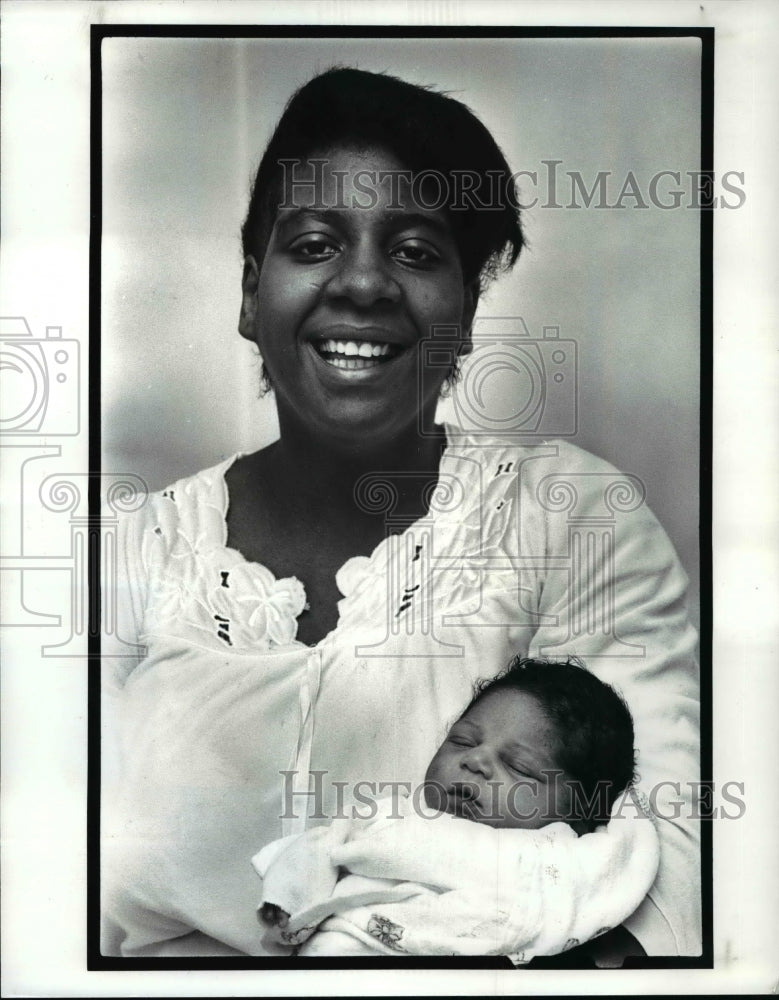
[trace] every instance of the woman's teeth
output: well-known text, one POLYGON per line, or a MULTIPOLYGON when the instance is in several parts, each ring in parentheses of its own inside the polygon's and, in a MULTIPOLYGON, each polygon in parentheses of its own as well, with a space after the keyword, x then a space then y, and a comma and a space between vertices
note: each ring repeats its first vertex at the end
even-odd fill
POLYGON ((359 356, 364 358, 386 356, 390 351, 390 345, 365 342, 331 340, 322 341, 321 351, 349 356, 359 356))
POLYGON ((393 347, 389 344, 384 344, 328 339, 315 343, 316 347, 321 356, 331 365, 337 368, 349 370, 363 369, 379 365, 393 353, 393 347))

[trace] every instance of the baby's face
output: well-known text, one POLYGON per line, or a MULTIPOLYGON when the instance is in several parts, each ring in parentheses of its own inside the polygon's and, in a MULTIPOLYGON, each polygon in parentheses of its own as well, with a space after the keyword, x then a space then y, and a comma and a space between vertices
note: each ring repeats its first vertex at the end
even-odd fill
POLYGON ((485 694, 453 725, 429 766, 426 776, 425 799, 430 807, 495 827, 534 829, 566 818, 570 803, 569 778, 556 763, 557 733, 538 701, 532 696, 518 690, 504 689, 485 694))

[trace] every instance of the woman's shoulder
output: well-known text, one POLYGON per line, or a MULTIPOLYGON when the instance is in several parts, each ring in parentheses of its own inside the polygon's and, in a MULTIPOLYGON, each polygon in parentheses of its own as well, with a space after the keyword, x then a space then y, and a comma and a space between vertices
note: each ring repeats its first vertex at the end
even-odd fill
POLYGON ((483 498, 513 496, 520 503, 525 521, 529 523, 535 516, 548 526, 559 524, 563 529, 568 522, 594 518, 612 521, 617 518, 626 526, 656 528, 656 519, 647 505, 647 492, 641 477, 636 473, 622 471, 606 460, 565 439, 549 439, 531 443, 510 436, 461 434, 450 436, 450 452, 458 475, 467 480, 468 492, 483 498))
POLYGON ((240 455, 234 455, 216 464, 174 481, 164 488, 148 492, 136 499, 131 512, 127 514, 121 527, 129 538, 136 538, 139 542, 149 533, 153 534, 158 542, 172 543, 179 537, 207 538, 217 543, 223 541, 225 518, 228 500, 224 475, 240 455))
POLYGON ((466 432, 447 426, 450 453, 469 460, 481 470, 482 475, 499 475, 505 471, 518 473, 524 486, 530 486, 549 476, 592 476, 623 477, 631 475, 623 472, 606 460, 565 439, 545 439, 529 442, 526 437, 519 436, 466 432))
POLYGON ((156 501, 167 499, 178 502, 188 498, 195 502, 206 500, 213 500, 214 494, 221 499, 224 492, 225 475, 237 460, 241 457, 241 453, 237 453, 217 463, 187 476, 182 477, 165 487, 150 494, 150 498, 156 501))

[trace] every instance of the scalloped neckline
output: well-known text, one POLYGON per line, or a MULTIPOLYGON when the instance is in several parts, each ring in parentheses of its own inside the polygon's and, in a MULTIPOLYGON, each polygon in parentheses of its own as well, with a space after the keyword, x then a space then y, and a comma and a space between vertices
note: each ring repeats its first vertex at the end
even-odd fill
MULTIPOLYGON (((240 550, 227 544, 228 534, 227 518, 230 504, 229 490, 225 475, 238 459, 250 453, 246 452, 237 452, 214 468, 215 479, 210 488, 212 494, 217 484, 220 492, 219 507, 221 518, 221 535, 220 544, 223 549, 236 555, 244 563, 249 566, 258 566, 272 575, 274 581, 279 578, 264 563, 247 559, 240 550)), ((336 587, 338 578, 343 575, 347 567, 354 562, 364 563, 364 573, 367 574, 382 547, 388 545, 391 538, 402 538, 425 517, 420 517, 406 527, 403 531, 396 535, 385 535, 377 544, 369 555, 354 555, 345 560, 335 573, 336 587)), ((307 649, 315 649, 321 646, 337 632, 341 624, 340 600, 337 605, 338 617, 335 626, 318 641, 309 645, 295 638, 292 643, 307 649)), ((443 423, 446 443, 441 452, 438 470, 440 476, 444 463, 449 457, 451 442, 447 424, 443 423)), ((303 588, 308 604, 308 593, 305 581, 293 576, 303 588)), ((343 594, 342 600, 347 599, 349 595, 343 594)), ((436 517, 428 511, 428 516, 436 517)))

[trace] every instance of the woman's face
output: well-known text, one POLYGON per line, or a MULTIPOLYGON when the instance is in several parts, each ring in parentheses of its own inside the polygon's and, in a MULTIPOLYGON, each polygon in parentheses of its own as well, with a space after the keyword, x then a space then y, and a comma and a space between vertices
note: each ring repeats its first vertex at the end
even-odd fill
POLYGON ((468 349, 476 295, 464 286, 459 254, 446 214, 415 203, 412 185, 397 181, 403 166, 386 151, 337 148, 317 155, 322 164, 300 163, 288 169, 286 190, 261 264, 249 256, 244 273, 240 333, 257 344, 276 394, 282 431, 293 424, 309 434, 344 445, 368 438, 372 445, 390 444, 423 420, 426 428, 432 426, 438 396, 450 368, 445 364, 428 366, 420 379, 420 345, 436 325, 454 327, 468 349))

